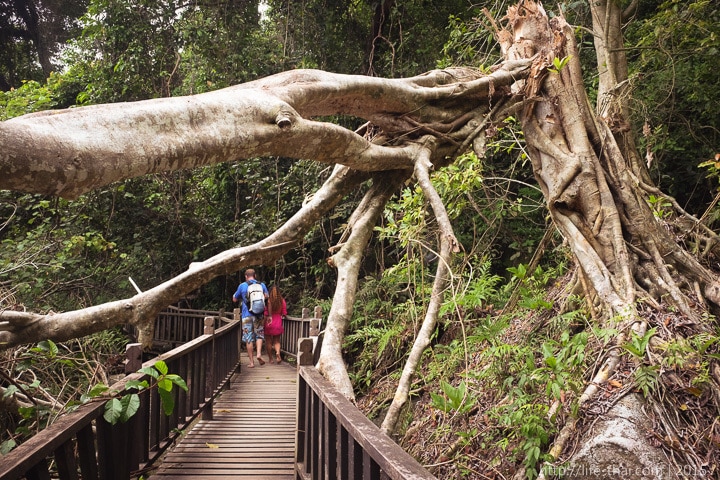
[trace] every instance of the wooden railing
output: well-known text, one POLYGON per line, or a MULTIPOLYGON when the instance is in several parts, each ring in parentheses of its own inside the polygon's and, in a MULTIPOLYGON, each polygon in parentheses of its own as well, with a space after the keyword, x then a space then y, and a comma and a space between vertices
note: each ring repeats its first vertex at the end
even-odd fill
POLYGON ((297 317, 287 316, 283 323, 284 331, 280 338, 281 348, 282 352, 288 355, 297 356, 298 342, 301 338, 306 338, 311 337, 317 340, 322 326, 322 308, 318 306, 314 308, 313 317, 310 316, 310 309, 306 308, 302 308, 302 317, 297 317))
MULTIPOLYGON (((169 372, 180 375, 188 385, 188 392, 174 388, 175 409, 170 416, 164 416, 156 389, 139 391, 140 409, 128 422, 112 425, 103 420, 104 401, 93 401, 64 416, 47 428, 3 457, 0 463, 0 480, 39 479, 127 480, 141 475, 198 416, 211 420, 214 398, 226 387, 240 363, 241 323, 215 315, 203 318, 205 333, 183 345, 145 363, 140 362, 141 352, 137 343, 129 348, 129 368, 134 371, 139 366, 149 367, 162 359, 168 366, 169 372)), ((298 380, 296 454, 296 478, 304 480, 317 478, 346 480, 357 479, 429 480, 435 478, 414 459, 384 434, 314 368, 321 344, 317 337, 321 325, 320 310, 316 308, 314 317, 309 318, 309 310, 303 310, 303 317, 288 317, 283 338, 283 352, 298 356, 298 380)), ((123 391, 128 381, 145 379, 143 374, 133 373, 111 387, 115 391, 123 391)), ((197 319, 195 312, 185 311, 179 318, 197 319)), ((194 326, 184 331, 194 331, 194 326)))
MULTIPOLYGON (((201 335, 204 327, 203 322, 205 317, 212 316, 215 320, 215 328, 219 328, 226 322, 240 319, 240 309, 235 309, 231 314, 223 311, 213 311, 182 309, 171 306, 159 314, 156 320, 153 342, 157 350, 166 350, 188 342, 201 335)), ((311 317, 311 310, 307 308, 302 309, 301 317, 287 315, 283 323, 284 333, 280 338, 282 353, 291 356, 296 356, 298 339, 309 337, 317 338, 322 324, 322 307, 315 307, 311 317)))
MULTIPOLYGON (((7 480, 22 478, 41 479, 126 480, 132 476, 137 476, 170 446, 174 438, 198 416, 211 419, 213 398, 228 384, 231 376, 239 367, 240 323, 233 321, 215 331, 213 327, 219 320, 209 316, 204 322, 207 328, 206 333, 184 345, 143 364, 146 368, 161 360, 166 362, 169 372, 180 375, 188 384, 188 392, 174 387, 175 409, 169 417, 163 413, 156 388, 139 392, 140 408, 128 422, 111 425, 103 419, 104 401, 94 401, 83 405, 73 412, 64 415, 50 426, 4 456, 0 464, 0 479, 7 480)), ((145 375, 134 373, 112 386, 112 391, 123 391, 128 380, 143 380, 145 375)))
POLYGON ((183 309, 173 306, 169 306, 156 317, 154 334, 153 339, 154 346, 161 349, 169 350, 197 338, 204 333, 204 319, 210 317, 214 318, 214 326, 217 330, 223 325, 233 320, 234 317, 232 312, 200 310, 183 309))
POLYGON ((304 337, 299 343, 298 354, 298 377, 296 459, 296 479, 309 479, 348 480, 359 479, 428 480, 436 478, 399 446, 387 436, 320 374, 314 366, 317 354, 313 350, 314 340, 304 337))

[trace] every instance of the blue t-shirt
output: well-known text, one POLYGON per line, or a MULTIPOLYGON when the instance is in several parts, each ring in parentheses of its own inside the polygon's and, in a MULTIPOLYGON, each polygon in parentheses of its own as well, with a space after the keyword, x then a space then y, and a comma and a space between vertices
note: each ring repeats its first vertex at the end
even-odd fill
POLYGON ((250 283, 260 283, 266 298, 269 294, 268 290, 264 283, 258 281, 254 279, 241 283, 238 287, 233 297, 234 298, 240 300, 242 312, 241 317, 244 318, 255 316, 248 309, 246 294, 250 283))

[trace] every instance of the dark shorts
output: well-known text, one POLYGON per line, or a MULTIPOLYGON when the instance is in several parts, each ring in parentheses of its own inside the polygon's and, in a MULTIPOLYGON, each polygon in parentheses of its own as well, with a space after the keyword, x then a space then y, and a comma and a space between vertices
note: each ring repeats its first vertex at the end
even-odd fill
POLYGON ((243 332, 242 337, 242 341, 246 343, 251 343, 258 339, 265 340, 263 316, 252 316, 250 317, 246 317, 242 319, 242 328, 243 332))

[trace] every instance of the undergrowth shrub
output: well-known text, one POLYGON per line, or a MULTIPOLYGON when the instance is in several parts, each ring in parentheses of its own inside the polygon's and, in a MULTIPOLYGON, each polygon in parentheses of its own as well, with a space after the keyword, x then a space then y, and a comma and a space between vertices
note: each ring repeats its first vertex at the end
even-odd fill
POLYGON ((53 423, 61 414, 74 409, 84 401, 84 397, 96 383, 110 383, 111 376, 116 373, 122 373, 125 348, 128 341, 120 328, 107 330, 66 342, 57 344, 49 340, 4 351, 0 360, 2 394, 4 400, 16 399, 16 410, 8 409, 0 419, 0 453, 5 453, 53 423))

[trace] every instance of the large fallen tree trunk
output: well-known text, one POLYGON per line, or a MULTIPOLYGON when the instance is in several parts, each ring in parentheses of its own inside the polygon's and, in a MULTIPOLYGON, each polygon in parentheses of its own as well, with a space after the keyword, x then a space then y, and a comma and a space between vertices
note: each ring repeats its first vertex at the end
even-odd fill
POLYGON ((291 71, 216 92, 193 96, 105 105, 31 114, 0 123, 0 188, 74 198, 99 186, 149 173, 182 169, 266 155, 278 155, 344 165, 297 215, 272 235, 257 244, 234 249, 193 265, 192 269, 135 297, 77 311, 46 315, 13 311, 0 311, 0 344, 4 347, 50 339, 65 340, 127 323, 138 326, 143 344, 151 342, 154 317, 163 307, 220 275, 229 274, 249 265, 272 262, 299 243, 305 232, 349 191, 358 188, 376 171, 403 170, 410 174, 421 151, 427 152, 435 169, 448 163, 490 110, 489 105, 512 103, 511 85, 524 74, 528 61, 506 63, 487 76, 474 69, 437 70, 417 77, 392 80, 308 70, 291 71), (368 120, 368 125, 357 133, 327 122, 315 121, 314 117, 338 114, 351 115, 368 120))

